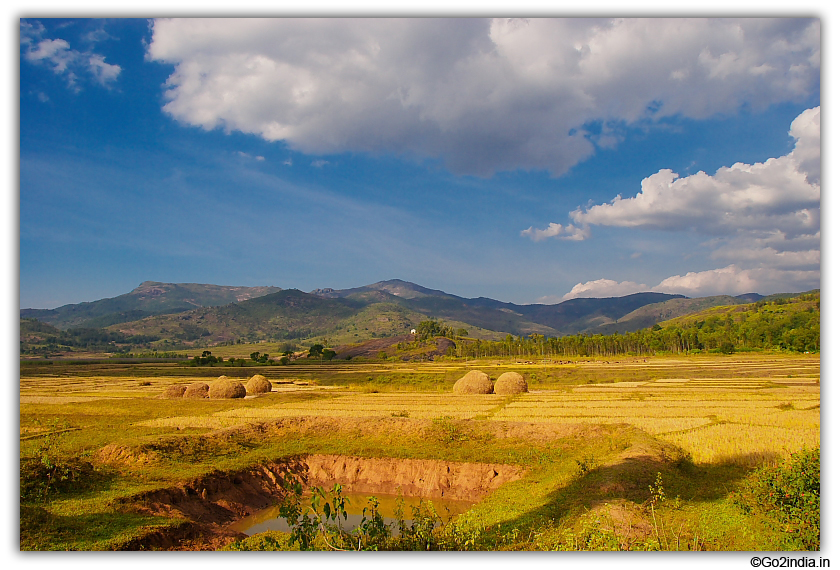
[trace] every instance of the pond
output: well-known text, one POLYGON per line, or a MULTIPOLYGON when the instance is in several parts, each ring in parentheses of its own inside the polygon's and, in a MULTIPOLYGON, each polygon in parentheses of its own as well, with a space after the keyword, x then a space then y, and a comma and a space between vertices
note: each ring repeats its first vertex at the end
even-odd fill
MULTIPOLYGON (((395 514, 400 497, 404 502, 403 507, 403 518, 407 524, 411 524, 412 506, 416 507, 430 502, 440 518, 446 521, 450 518, 468 511, 474 504, 473 502, 436 498, 432 499, 420 497, 389 495, 379 493, 375 495, 379 501, 379 510, 383 517, 386 525, 393 523, 395 528, 397 521, 395 514)), ((271 530, 287 532, 291 530, 285 518, 278 518, 279 506, 273 506, 241 519, 230 525, 231 530, 245 533, 249 536, 271 530)), ((347 519, 341 521, 342 528, 349 531, 356 528, 361 522, 363 509, 368 506, 368 500, 371 494, 363 494, 343 493, 342 495, 346 500, 347 519)), ((302 500, 304 504, 308 505, 308 497, 304 496, 302 500)))

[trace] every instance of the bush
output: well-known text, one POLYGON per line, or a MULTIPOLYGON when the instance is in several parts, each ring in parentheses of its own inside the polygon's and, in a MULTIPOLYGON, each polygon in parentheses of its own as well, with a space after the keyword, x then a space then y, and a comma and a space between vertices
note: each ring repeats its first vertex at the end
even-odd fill
POLYGON ((20 459, 20 501, 45 501, 52 495, 73 490, 88 489, 97 476, 92 463, 75 458, 65 459, 58 459, 43 453, 40 457, 20 459))
POLYGON ((785 531, 795 534, 806 550, 818 550, 820 546, 820 448, 805 450, 795 454, 779 465, 759 469, 745 479, 738 490, 732 494, 733 501, 747 513, 763 513, 783 525, 785 531))
POLYGON ((379 508, 379 499, 370 496, 362 514, 362 520, 356 529, 349 531, 342 528, 341 521, 347 519, 346 500, 342 495, 342 486, 337 484, 329 492, 319 487, 312 487, 308 503, 303 500, 303 485, 292 476, 283 479, 281 483, 289 492, 280 508, 280 516, 286 519, 290 529, 287 542, 283 546, 274 536, 253 545, 241 540, 232 550, 273 549, 281 548, 307 550, 397 550, 401 551, 422 550, 471 550, 476 537, 473 533, 466 533, 450 520, 444 521, 435 510, 431 501, 412 508, 412 520, 408 522, 404 519, 404 500, 398 499, 395 514, 396 522, 387 524, 379 508))

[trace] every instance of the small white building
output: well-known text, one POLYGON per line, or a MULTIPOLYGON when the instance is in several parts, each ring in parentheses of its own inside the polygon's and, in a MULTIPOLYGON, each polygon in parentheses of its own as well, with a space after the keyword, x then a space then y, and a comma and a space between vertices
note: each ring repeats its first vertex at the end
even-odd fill
POLYGON ((411 329, 410 334, 416 334, 416 329, 411 329))

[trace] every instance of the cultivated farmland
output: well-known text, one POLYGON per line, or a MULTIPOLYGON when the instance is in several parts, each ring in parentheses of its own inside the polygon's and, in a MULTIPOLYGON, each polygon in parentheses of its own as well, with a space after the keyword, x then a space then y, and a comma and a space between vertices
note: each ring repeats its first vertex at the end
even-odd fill
POLYGON ((117 505, 135 504, 139 494, 174 488, 217 472, 238 473, 255 465, 308 454, 516 465, 522 479, 504 484, 458 518, 462 525, 494 529, 496 543, 511 549, 665 548, 728 549, 800 548, 774 523, 753 518, 744 532, 744 516, 727 493, 757 467, 783 461, 793 453, 820 446, 820 365, 818 355, 773 354, 524 361, 509 359, 470 361, 451 359, 430 363, 329 363, 243 369, 198 368, 167 364, 28 364, 21 366, 21 459, 43 456, 89 461, 106 482, 81 491, 55 494, 22 515, 22 548, 127 548, 145 546, 200 548, 224 546, 236 537, 225 534, 222 516, 208 538, 152 543, 148 533, 179 535, 175 530, 190 521, 187 514, 162 508, 131 511, 117 505), (259 371, 273 383, 272 393, 235 400, 160 399, 167 387, 211 380, 222 373, 247 377, 259 371), (453 395, 454 381, 473 368, 496 378, 506 370, 524 374, 530 392, 513 395, 453 395), (673 522, 671 539, 648 527, 656 473, 662 474, 670 502, 658 502, 660 523, 673 522), (101 536, 67 532, 81 512, 96 512, 116 526, 101 536), (580 541, 596 527, 602 543, 580 541))

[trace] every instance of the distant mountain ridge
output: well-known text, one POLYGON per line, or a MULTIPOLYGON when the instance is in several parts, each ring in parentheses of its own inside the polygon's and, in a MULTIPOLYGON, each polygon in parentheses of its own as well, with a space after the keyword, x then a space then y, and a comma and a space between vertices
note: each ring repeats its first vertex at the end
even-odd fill
POLYGON ((638 293, 633 295, 603 299, 574 299, 553 305, 534 304, 524 305, 503 302, 484 297, 474 298, 465 298, 395 279, 360 287, 342 290, 328 289, 317 289, 311 293, 323 298, 338 299, 358 299, 364 296, 378 295, 381 301, 389 301, 434 318, 471 324, 485 329, 518 335, 539 334, 554 336, 573 333, 607 322, 612 322, 634 309, 648 304, 684 296, 659 293, 638 293))
POLYGON ((349 289, 316 289, 310 293, 274 287, 233 287, 210 285, 145 282, 129 293, 114 298, 45 310, 21 309, 21 318, 34 318, 60 328, 79 327, 101 328, 131 336, 150 336, 175 342, 210 346, 222 342, 297 339, 320 337, 344 343, 404 334, 422 320, 439 319, 456 328, 466 328, 471 336, 482 338, 502 338, 505 334, 560 336, 579 333, 608 334, 627 332, 652 326, 660 321, 720 305, 744 304, 760 299, 761 295, 721 296, 690 299, 681 295, 647 292, 611 298, 576 298, 552 305, 536 304, 518 305, 483 297, 465 298, 397 279, 349 289))
POLYGON ((102 299, 97 301, 66 305, 53 309, 21 309, 20 318, 34 318, 61 329, 76 327, 102 328, 115 324, 134 321, 153 315, 179 313, 202 307, 218 306, 246 300, 279 291, 279 287, 267 286, 250 287, 187 283, 167 283, 146 281, 130 292, 113 298, 102 299))

